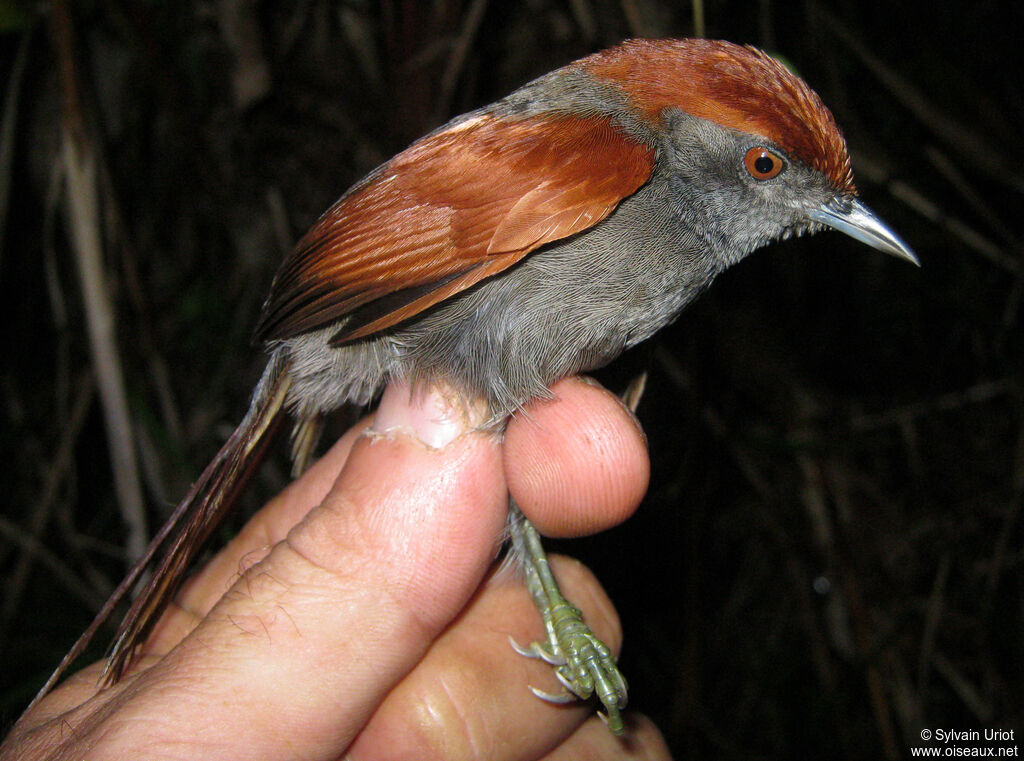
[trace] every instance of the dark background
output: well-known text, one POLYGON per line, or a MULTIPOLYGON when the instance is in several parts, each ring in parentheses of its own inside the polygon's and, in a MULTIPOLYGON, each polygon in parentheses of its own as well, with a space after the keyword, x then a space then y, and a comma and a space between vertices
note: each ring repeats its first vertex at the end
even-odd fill
MULTIPOLYGON (((750 42, 783 56, 825 98, 848 137, 863 198, 918 251, 921 270, 831 233, 778 245, 728 272, 679 322, 599 376, 614 389, 645 368, 651 376, 639 414, 649 434, 654 471, 649 496, 636 517, 618 530, 563 546, 597 571, 623 616, 631 706, 655 717, 679 759, 903 758, 924 729, 1022 729, 1024 429, 1022 425, 1022 97, 1019 47, 1024 15, 1018 2, 905 4, 886 2, 720 2, 703 5, 707 36, 750 42)), ((538 74, 629 36, 693 35, 693 8, 666 0, 574 0, 391 2, 208 0, 95 0, 73 4, 74 75, 82 87, 83 138, 100 156, 99 188, 110 299, 150 524, 156 526, 240 418, 263 359, 247 341, 274 270, 291 243, 351 182, 449 116, 491 101, 538 74)), ((0 576, 0 722, 12 722, 123 572, 124 524, 119 514, 57 166, 63 105, 58 55, 70 38, 53 34, 49 7, 0 0, 0 67, 5 97, 0 179, 3 220, 0 259, 0 576)), ((286 482, 283 451, 255 480, 254 505, 286 482)))

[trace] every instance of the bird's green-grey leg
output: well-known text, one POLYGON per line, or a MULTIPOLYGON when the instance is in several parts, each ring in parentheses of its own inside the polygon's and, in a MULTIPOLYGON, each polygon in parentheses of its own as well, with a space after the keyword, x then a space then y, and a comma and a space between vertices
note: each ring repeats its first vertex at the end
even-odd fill
POLYGON ((551 570, 537 531, 521 512, 515 502, 509 499, 509 529, 514 551, 521 560, 527 585, 546 629, 546 643, 535 642, 525 648, 511 640, 512 647, 522 655, 542 659, 554 667, 555 675, 568 692, 561 695, 552 695, 531 686, 531 691, 541 699, 559 703, 596 696, 602 703, 606 713, 602 715, 612 733, 621 734, 624 729, 620 711, 626 706, 627 694, 626 681, 618 669, 609 648, 593 633, 582 617, 580 610, 563 596, 551 570))
MULTIPOLYGON (((522 655, 542 659, 554 667, 555 675, 568 692, 561 695, 553 695, 531 687, 535 695, 551 702, 562 703, 596 696, 604 706, 605 714, 600 714, 614 734, 623 733, 621 711, 627 703, 627 685, 608 647, 597 637, 583 620, 580 610, 564 597, 551 570, 537 531, 522 513, 514 500, 509 500, 509 530, 514 552, 521 561, 527 585, 546 629, 546 643, 535 642, 525 648, 512 641, 513 648, 522 655)), ((629 385, 621 397, 628 408, 635 411, 644 389, 647 374, 642 374, 629 385)))

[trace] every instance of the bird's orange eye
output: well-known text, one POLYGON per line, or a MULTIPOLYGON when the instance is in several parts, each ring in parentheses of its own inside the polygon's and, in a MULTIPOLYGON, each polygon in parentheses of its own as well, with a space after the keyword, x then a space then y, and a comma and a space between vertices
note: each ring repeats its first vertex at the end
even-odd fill
POLYGON ((747 151, 744 160, 744 164, 747 171, 755 180, 768 180, 777 176, 785 167, 784 159, 778 153, 763 147, 754 147, 747 151))

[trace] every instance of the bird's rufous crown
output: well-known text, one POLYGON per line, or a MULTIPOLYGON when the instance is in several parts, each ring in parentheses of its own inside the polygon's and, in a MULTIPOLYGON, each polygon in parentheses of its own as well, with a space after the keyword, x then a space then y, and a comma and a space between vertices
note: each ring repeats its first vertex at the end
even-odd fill
POLYGON ((593 76, 620 86, 632 103, 650 122, 657 122, 663 109, 672 107, 738 131, 763 136, 799 160, 824 174, 841 193, 856 193, 846 143, 830 111, 808 85, 779 62, 758 49, 722 41, 699 39, 667 40, 634 39, 581 60, 578 64, 593 76))

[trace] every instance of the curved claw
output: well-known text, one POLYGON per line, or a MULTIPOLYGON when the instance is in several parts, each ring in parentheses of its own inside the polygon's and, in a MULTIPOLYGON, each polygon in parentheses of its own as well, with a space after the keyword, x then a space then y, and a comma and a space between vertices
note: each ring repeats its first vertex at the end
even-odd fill
POLYGON ((539 659, 552 666, 558 667, 566 665, 567 661, 564 657, 553 653, 538 642, 532 642, 528 647, 524 647, 518 644, 510 634, 508 637, 509 643, 513 650, 522 656, 532 659, 539 659))
POLYGON ((508 635, 508 641, 513 650, 521 656, 533 659, 539 657, 534 650, 538 644, 535 642, 531 643, 529 647, 524 647, 518 644, 516 640, 510 635, 508 635))
POLYGON ((574 702, 578 699, 577 696, 570 692, 561 693, 561 694, 550 693, 539 689, 532 686, 528 686, 531 692, 540 699, 553 704, 562 705, 574 702))

